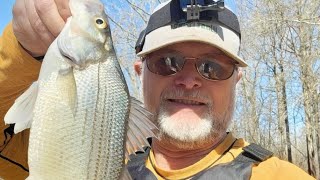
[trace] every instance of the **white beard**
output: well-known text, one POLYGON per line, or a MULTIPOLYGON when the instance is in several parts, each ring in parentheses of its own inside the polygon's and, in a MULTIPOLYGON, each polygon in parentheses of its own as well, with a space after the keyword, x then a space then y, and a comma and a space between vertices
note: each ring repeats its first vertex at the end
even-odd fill
MULTIPOLYGON (((233 90, 232 95, 229 106, 225 112, 220 114, 216 113, 212 111, 214 104, 208 105, 208 110, 200 117, 200 121, 196 123, 181 119, 177 120, 172 119, 169 114, 164 103, 161 103, 159 111, 157 115, 157 123, 160 130, 160 139, 178 147, 182 149, 191 149, 202 146, 208 143, 212 143, 216 141, 221 137, 224 136, 231 121, 234 109, 234 97, 235 95, 233 90)), ((170 91, 172 92, 176 92, 178 91, 170 91)), ((199 94, 198 92, 193 94, 199 94)), ((178 92, 177 94, 182 93, 178 92)))
POLYGON ((209 135, 210 135, 213 128, 213 123, 210 117, 211 117, 209 113, 207 113, 201 118, 200 122, 195 123, 191 123, 186 121, 180 120, 172 120, 165 109, 164 110, 163 105, 160 109, 159 113, 158 122, 162 131, 169 136, 177 140, 182 141, 189 142, 196 141, 204 139, 209 135))

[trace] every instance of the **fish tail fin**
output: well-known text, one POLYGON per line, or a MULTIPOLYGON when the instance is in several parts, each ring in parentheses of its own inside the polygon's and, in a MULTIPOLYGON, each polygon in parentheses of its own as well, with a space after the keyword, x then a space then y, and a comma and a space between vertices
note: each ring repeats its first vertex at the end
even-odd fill
POLYGON ((153 114, 148 111, 144 108, 142 103, 136 99, 132 97, 131 98, 131 107, 129 117, 127 135, 126 147, 126 151, 125 155, 127 160, 130 160, 129 156, 136 153, 136 152, 140 151, 144 152, 144 147, 146 147, 150 146, 149 141, 148 143, 147 138, 153 137, 157 137, 158 132, 158 128, 156 126, 153 122, 153 114))
POLYGON ((14 131, 15 134, 19 133, 25 129, 30 128, 32 123, 33 113, 34 106, 37 98, 38 90, 38 82, 34 82, 23 94, 16 99, 12 107, 9 109, 4 118, 5 124, 15 124, 14 131))

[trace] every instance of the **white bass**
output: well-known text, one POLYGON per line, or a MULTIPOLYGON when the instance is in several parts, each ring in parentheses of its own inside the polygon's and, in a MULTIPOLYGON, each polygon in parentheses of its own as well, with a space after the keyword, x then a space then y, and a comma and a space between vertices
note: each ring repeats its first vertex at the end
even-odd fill
MULTIPOLYGON (((138 101, 130 97, 128 89, 113 47, 108 19, 105 13, 103 4, 97 0, 70 0, 70 7, 72 15, 68 20, 63 30, 48 50, 43 62, 38 80, 22 95, 17 99, 6 115, 5 120, 7 124, 15 124, 15 134, 31 126, 28 153, 29 175, 28 179, 84 179, 104 179, 111 180, 120 178, 121 172, 125 172, 125 158, 148 145, 147 137, 155 136, 152 130, 156 128, 150 120, 153 116, 144 109, 138 101)), ((124 173, 124 178, 130 179, 129 175, 124 173)))

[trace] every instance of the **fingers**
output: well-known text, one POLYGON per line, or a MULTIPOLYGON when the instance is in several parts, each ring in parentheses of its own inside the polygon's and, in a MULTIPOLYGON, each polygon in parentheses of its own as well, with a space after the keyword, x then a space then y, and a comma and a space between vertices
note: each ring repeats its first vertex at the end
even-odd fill
POLYGON ((13 21, 12 19, 13 29, 14 33, 17 39, 24 48, 33 56, 41 56, 45 54, 49 46, 59 34, 63 28, 65 24, 66 19, 71 15, 69 7, 69 0, 16 0, 13 10, 13 21))
POLYGON ((37 14, 35 6, 35 2, 32 0, 25 0, 25 7, 30 24, 35 33, 36 33, 45 45, 49 47, 49 46, 53 41, 55 38, 55 37, 51 31, 51 30, 46 27, 48 27, 42 20, 38 14, 37 14))
POLYGON ((56 4, 54 0, 34 0, 34 5, 36 12, 40 18, 42 22, 49 31, 54 37, 57 37, 63 28, 65 24, 65 22, 63 18, 61 17, 56 4))
POLYGON ((41 40, 39 41, 40 38, 37 33, 33 29, 28 17, 26 8, 25 7, 25 1, 23 0, 17 0, 14 5, 12 10, 13 14, 13 18, 12 22, 13 28, 14 33, 17 39, 24 48, 33 56, 39 56, 44 54, 44 49, 47 48, 43 42, 41 40))
POLYGON ((18 32, 16 33, 25 32, 23 31, 29 32, 30 35, 33 34, 33 30, 31 27, 28 19, 23 19, 19 17, 27 17, 26 8, 25 10, 24 0, 17 0, 14 5, 12 10, 13 18, 13 29, 15 33, 18 32), (22 23, 23 22, 25 23, 22 23), (24 30, 25 29, 27 30, 24 30))
POLYGON ((71 15, 71 12, 69 6, 69 0, 55 0, 55 4, 57 5, 57 9, 58 9, 60 15, 64 21, 66 21, 68 17, 72 16, 71 15))

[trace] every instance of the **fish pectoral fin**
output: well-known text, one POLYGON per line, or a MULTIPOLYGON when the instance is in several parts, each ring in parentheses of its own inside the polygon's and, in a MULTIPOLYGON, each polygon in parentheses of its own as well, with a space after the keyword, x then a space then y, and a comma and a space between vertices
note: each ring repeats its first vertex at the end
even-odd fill
POLYGON ((153 114, 148 111, 144 108, 142 103, 136 99, 132 97, 131 98, 131 105, 129 117, 127 134, 126 147, 126 151, 125 155, 127 160, 129 160, 129 155, 134 154, 139 151, 144 151, 144 147, 146 147, 150 146, 149 141, 148 143, 147 138, 153 137, 157 137, 158 132, 158 128, 156 126, 153 122, 153 114))
POLYGON ((126 166, 124 167, 123 168, 123 169, 119 178, 119 180, 132 180, 132 178, 126 166))
POLYGON ((57 90, 59 93, 59 95, 63 101, 67 103, 68 107, 70 107, 71 110, 74 114, 75 112, 77 97, 77 92, 76 83, 74 75, 73 70, 71 67, 67 67, 67 65, 65 68, 70 70, 59 74, 56 79, 56 86, 57 90))
POLYGON ((12 107, 9 109, 4 118, 5 124, 15 124, 14 131, 15 135, 16 134, 26 129, 31 127, 33 116, 33 111, 37 97, 38 93, 38 82, 34 82, 23 94, 16 99, 12 107))

